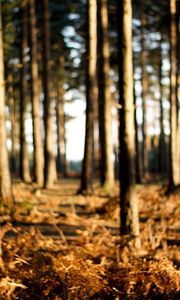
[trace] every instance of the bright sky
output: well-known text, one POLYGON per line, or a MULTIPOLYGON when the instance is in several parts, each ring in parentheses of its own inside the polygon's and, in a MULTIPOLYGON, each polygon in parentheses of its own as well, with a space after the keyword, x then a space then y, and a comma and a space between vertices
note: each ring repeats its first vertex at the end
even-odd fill
MULTIPOLYGON (((83 156, 84 149, 85 127, 85 100, 81 97, 83 96, 79 96, 79 100, 78 98, 73 102, 69 102, 71 103, 66 102, 65 107, 65 113, 68 115, 74 116, 74 118, 66 123, 66 138, 67 142, 66 147, 66 151, 67 159, 70 160, 77 161, 82 160, 83 156)), ((32 137, 32 122, 31 115, 28 111, 27 115, 26 124, 26 134, 27 132, 26 138, 28 145, 29 152, 31 153, 33 152, 32 137)), ((12 145, 11 139, 9 137, 7 140, 7 145, 8 149, 11 149, 12 145)), ((11 122, 7 120, 6 125, 8 132, 10 132, 11 128, 11 122)), ((71 99, 72 98, 68 95, 67 94, 67 99, 71 99)), ((57 149, 56 147, 55 152, 57 149)))
POLYGON ((84 148, 85 126, 85 113, 84 115, 85 107, 85 101, 79 100, 77 100, 73 103, 68 105, 68 102, 65 107, 65 112, 76 117, 72 120, 68 122, 67 121, 66 127, 67 149, 66 147, 67 155, 67 159, 70 160, 82 160, 83 156, 84 148))

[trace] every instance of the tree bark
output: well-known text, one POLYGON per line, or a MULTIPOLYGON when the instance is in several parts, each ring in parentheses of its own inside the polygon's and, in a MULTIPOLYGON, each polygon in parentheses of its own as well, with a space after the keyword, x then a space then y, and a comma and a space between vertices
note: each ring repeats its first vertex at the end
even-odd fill
POLYGON ((109 60, 109 48, 108 27, 108 23, 107 0, 97 0, 98 18, 98 65, 98 74, 99 96, 99 135, 100 141, 101 165, 101 183, 109 193, 114 185, 114 167, 112 159, 113 153, 112 139, 111 132, 111 114, 112 102, 110 88, 110 84, 109 75, 110 71, 109 60))
POLYGON ((146 66, 146 60, 145 41, 145 28, 146 22, 145 15, 143 9, 143 4, 141 4, 141 48, 142 46, 141 55, 141 67, 142 71, 141 75, 142 91, 142 110, 143 114, 142 129, 142 134, 143 138, 142 145, 142 176, 145 177, 146 173, 148 170, 148 163, 147 138, 147 134, 146 130, 147 130, 146 122, 146 118, 147 102, 146 104, 148 85, 147 75, 146 66))
POLYGON ((38 55, 37 46, 36 25, 35 4, 34 0, 29 0, 29 4, 30 26, 30 36, 31 64, 31 92, 32 110, 33 132, 34 157, 34 179, 38 186, 43 186, 44 180, 43 168, 44 166, 43 155, 42 132, 41 127, 40 104, 39 78, 38 71, 38 55))
POLYGON ((10 113, 11 131, 11 144, 12 142, 11 150, 10 165, 10 169, 13 175, 17 175, 17 159, 18 155, 17 146, 17 126, 16 111, 14 95, 13 80, 13 72, 12 67, 11 65, 7 65, 8 74, 7 77, 8 94, 8 98, 10 113))
MULTIPOLYGON (((63 77, 61 76, 58 81, 57 101, 56 109, 57 125, 57 168, 58 172, 62 174, 63 178, 67 176, 67 170, 66 165, 67 167, 66 158, 66 143, 65 126, 65 122, 64 103, 64 96, 63 81, 63 77)), ((61 54, 60 59, 60 68, 63 75, 64 65, 64 58, 61 54)))
POLYGON ((12 208, 13 204, 11 181, 10 175, 9 168, 8 154, 6 146, 6 139, 5 118, 5 91, 4 72, 4 68, 3 47, 2 29, 1 18, 1 3, 0 6, 0 199, 3 205, 5 205, 10 208, 12 208))
POLYGON ((180 183, 179 172, 178 141, 179 137, 178 136, 178 128, 177 115, 176 84, 176 41, 177 43, 176 36, 176 1, 174 0, 170 0, 170 14, 171 18, 170 25, 170 66, 171 64, 170 73, 170 160, 169 185, 169 189, 173 189, 174 187, 180 183))
POLYGON ((119 131, 120 147, 119 159, 120 163, 120 235, 131 234, 135 237, 139 237, 138 201, 135 191, 135 182, 136 178, 135 167, 135 141, 134 118, 133 81, 133 72, 132 49, 132 9, 130 0, 117 1, 118 36, 118 48, 119 70, 119 74, 120 110, 120 133, 119 131))
POLYGON ((25 126, 26 116, 26 94, 27 90, 26 73, 26 58, 27 36, 27 6, 26 2, 22 2, 20 10, 21 18, 20 16, 21 24, 21 55, 20 60, 21 64, 20 77, 20 176, 22 180, 26 182, 30 182, 31 181, 29 164, 28 152, 26 140, 26 130, 25 126))
POLYGON ((165 141, 164 125, 163 122, 164 118, 163 101, 163 95, 162 76, 162 51, 161 47, 162 39, 159 46, 159 79, 160 97, 159 105, 160 111, 160 127, 159 146, 159 159, 158 157, 159 163, 159 170, 162 177, 163 178, 165 177, 166 165, 165 146, 166 148, 165 141))
POLYGON ((136 152, 135 159, 136 175, 136 183, 140 184, 141 182, 141 177, 140 166, 139 149, 140 151, 139 147, 138 130, 137 114, 136 103, 136 96, 135 85, 135 81, 134 84, 133 88, 134 98, 134 118, 135 134, 135 146, 136 152))
POLYGON ((53 123, 53 103, 51 90, 52 88, 51 82, 51 78, 50 45, 50 25, 49 21, 50 17, 49 12, 49 0, 42 0, 43 6, 43 63, 44 67, 43 74, 43 78, 44 100, 44 119, 45 137, 44 156, 45 154, 44 167, 44 187, 47 188, 53 187, 52 186, 57 177, 56 171, 55 150, 54 146, 53 123))
POLYGON ((87 0, 88 26, 87 44, 86 63, 86 99, 87 103, 86 110, 86 124, 85 143, 84 156, 82 168, 81 184, 80 189, 80 193, 85 192, 87 193, 92 192, 92 166, 93 144, 94 117, 94 102, 97 101, 97 97, 96 90, 97 86, 96 79, 97 45, 96 39, 97 31, 97 13, 96 0, 87 0))
POLYGON ((177 40, 176 47, 176 57, 177 61, 176 78, 176 94, 177 120, 177 159, 178 159, 177 163, 179 167, 179 184, 180 182, 180 37, 180 3, 178 2, 177 1, 177 6, 176 13, 177 11, 176 18, 176 42, 177 40))

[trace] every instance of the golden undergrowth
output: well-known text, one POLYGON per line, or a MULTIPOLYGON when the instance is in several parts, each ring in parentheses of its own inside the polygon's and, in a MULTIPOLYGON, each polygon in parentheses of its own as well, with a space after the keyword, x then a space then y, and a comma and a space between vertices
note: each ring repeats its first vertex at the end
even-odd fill
POLYGON ((115 190, 113 195, 109 197, 97 186, 93 197, 76 195, 78 185, 77 181, 68 180, 60 182, 51 190, 45 191, 36 189, 36 186, 19 183, 14 184, 15 206, 15 211, 13 219, 6 215, 5 209, 1 208, 0 261, 0 299, 26 299, 33 300, 40 299, 57 300, 110 299, 180 299, 180 273, 179 269, 180 261, 178 248, 179 244, 179 212, 180 197, 179 193, 166 197, 160 185, 137 186, 137 194, 139 198, 141 241, 141 248, 135 249, 133 245, 133 239, 129 236, 119 238, 119 209, 118 186, 115 190))

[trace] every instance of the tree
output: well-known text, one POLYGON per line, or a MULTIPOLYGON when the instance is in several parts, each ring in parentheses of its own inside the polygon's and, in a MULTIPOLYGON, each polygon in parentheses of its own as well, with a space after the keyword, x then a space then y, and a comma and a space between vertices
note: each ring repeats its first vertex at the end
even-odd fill
POLYGON ((146 133, 147 127, 146 113, 147 111, 147 99, 148 85, 148 81, 146 67, 147 61, 146 63, 146 58, 147 54, 145 48, 145 34, 146 18, 144 10, 144 6, 145 5, 141 4, 141 48, 142 46, 141 53, 141 67, 142 71, 141 73, 142 93, 142 109, 143 113, 142 132, 143 137, 142 146, 142 175, 145 176, 147 171, 148 164, 147 153, 147 131, 146 133))
POLYGON ((118 37, 118 50, 119 76, 120 110, 120 127, 119 131, 120 147, 119 159, 120 165, 120 229, 121 235, 127 234, 131 234, 136 237, 139 235, 138 205, 137 201, 137 197, 135 193, 135 182, 136 178, 135 171, 135 143, 134 120, 133 90, 132 45, 132 15, 131 0, 123 0, 117 2, 118 37))
POLYGON ((176 1, 174 0, 170 0, 170 67, 170 121, 170 161, 169 184, 169 188, 170 190, 179 184, 180 184, 180 170, 178 152, 179 154, 178 146, 179 146, 178 142, 179 138, 178 133, 178 116, 177 109, 178 111, 177 105, 176 94, 177 96, 176 89, 176 54, 176 48, 177 50, 176 44, 177 40, 176 39, 176 1))
POLYGON ((30 26, 30 48, 31 54, 30 58, 31 68, 31 87, 32 109, 33 132, 34 155, 34 177, 35 181, 39 186, 43 186, 44 181, 43 174, 43 152, 42 137, 41 128, 40 105, 40 96, 39 87, 38 64, 38 55, 37 46, 36 25, 35 4, 34 0, 29 0, 29 4, 30 26))
POLYGON ((0 197, 2 200, 3 204, 11 208, 13 204, 12 192, 11 181, 10 175, 9 168, 8 154, 6 146, 6 139, 5 118, 5 90, 4 73, 4 69, 3 48, 2 28, 1 19, 1 3, 0 6, 0 197))
POLYGON ((162 40, 161 38, 159 45, 159 67, 159 78, 160 96, 159 104, 160 114, 160 127, 159 146, 159 163, 160 171, 162 178, 164 177, 165 173, 165 168, 166 164, 165 159, 166 161, 165 152, 165 145, 166 147, 165 140, 164 126, 163 122, 164 118, 163 101, 163 95, 162 76, 162 48, 161 43, 162 45, 162 40))
POLYGON ((50 20, 49 11, 49 0, 42 0, 43 8, 43 64, 44 68, 43 73, 43 79, 44 101, 44 122, 45 134, 44 153, 45 157, 44 158, 44 186, 47 188, 51 188, 54 182, 57 177, 56 173, 55 152, 53 136, 53 103, 51 85, 51 63, 50 58, 51 60, 50 51, 50 29, 49 18, 50 20))
POLYGON ((96 18, 97 13, 96 0, 87 0, 88 27, 87 42, 86 65, 86 100, 87 104, 86 109, 86 125, 85 142, 84 157, 83 161, 81 181, 80 192, 85 192, 89 193, 92 189, 92 166, 93 144, 94 117, 94 103, 97 99, 97 95, 96 90, 97 86, 96 82, 96 78, 97 44, 96 38, 97 30, 97 16, 96 18))
POLYGON ((98 18, 98 69, 99 77, 98 75, 99 95, 99 127, 100 151, 101 155, 100 160, 101 161, 100 165, 101 183, 109 192, 112 188, 114 183, 114 173, 112 157, 113 152, 111 130, 111 115, 112 101, 110 89, 110 82, 109 78, 110 74, 109 57, 109 50, 108 27, 108 21, 107 0, 97 0, 98 18))
POLYGON ((176 2, 177 7, 176 12, 176 42, 177 40, 176 47, 176 57, 177 61, 176 74, 176 104, 177 110, 176 108, 177 118, 177 159, 178 159, 177 163, 179 166, 179 184, 180 182, 180 37, 180 2, 176 2))
POLYGON ((136 153, 135 158, 136 174, 136 183, 141 183, 141 179, 140 164, 140 159, 139 155, 140 153, 139 148, 138 131, 137 113, 136 104, 136 97, 135 84, 135 80, 134 83, 133 89, 134 97, 134 118, 135 134, 135 145, 136 153))
POLYGON ((7 65, 7 69, 8 73, 7 78, 7 85, 8 97, 8 101, 10 113, 11 131, 11 140, 12 144, 11 148, 10 165, 10 169, 13 175, 17 173, 17 155, 18 157, 17 148, 17 127, 16 110, 14 94, 13 79, 13 69, 11 64, 7 65))
POLYGON ((67 166, 66 159, 66 145, 65 126, 65 121, 64 102, 64 90, 63 85, 64 65, 64 57, 61 53, 59 60, 59 67, 61 71, 61 73, 58 79, 57 86, 57 99, 56 108, 57 128, 57 168, 58 172, 62 173, 63 177, 66 177, 67 175, 66 164, 67 166))
POLYGON ((20 52, 21 50, 20 59, 21 64, 20 77, 20 176, 22 180, 26 182, 31 182, 29 163, 28 153, 26 139, 26 130, 25 126, 26 116, 26 97, 27 91, 26 70, 26 59, 27 37, 27 5, 26 1, 22 0, 20 10, 21 33, 21 39, 20 52))

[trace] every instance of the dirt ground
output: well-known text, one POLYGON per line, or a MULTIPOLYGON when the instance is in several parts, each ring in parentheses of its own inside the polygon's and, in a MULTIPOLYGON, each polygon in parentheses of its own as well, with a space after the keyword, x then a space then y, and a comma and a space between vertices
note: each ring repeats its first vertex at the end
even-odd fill
POLYGON ((8 299, 35 300, 41 299, 56 300, 60 299, 64 300, 107 299, 180 299, 180 254, 179 250, 180 240, 180 195, 178 191, 172 195, 166 197, 162 185, 138 185, 136 189, 139 200, 141 248, 135 249, 133 245, 133 240, 131 236, 119 237, 119 195, 118 184, 110 197, 96 184, 93 196, 84 196, 76 194, 79 184, 78 180, 59 180, 52 190, 38 190, 35 185, 28 185, 18 182, 14 183, 13 189, 15 200, 15 209, 13 219, 7 214, 5 208, 1 206, 0 220, 1 224, 0 237, 0 300, 8 299))

